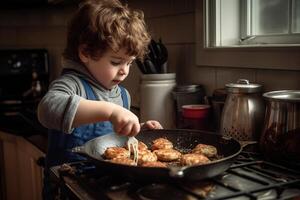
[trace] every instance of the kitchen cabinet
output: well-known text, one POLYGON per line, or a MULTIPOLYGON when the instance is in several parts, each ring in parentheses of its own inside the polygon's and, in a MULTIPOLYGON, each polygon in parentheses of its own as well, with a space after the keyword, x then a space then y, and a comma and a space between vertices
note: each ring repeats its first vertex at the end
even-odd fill
POLYGON ((0 131, 0 164, 1 186, 0 199, 13 200, 37 200, 42 199, 42 191, 43 169, 37 164, 37 160, 41 157, 45 156, 43 152, 24 138, 20 136, 15 136, 15 135, 0 131))

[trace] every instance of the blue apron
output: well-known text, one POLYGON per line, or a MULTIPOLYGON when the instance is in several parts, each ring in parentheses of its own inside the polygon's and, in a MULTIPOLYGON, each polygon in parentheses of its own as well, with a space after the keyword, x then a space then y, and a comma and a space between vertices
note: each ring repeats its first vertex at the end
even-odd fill
MULTIPOLYGON (((49 175, 49 171, 50 167, 63 164, 64 163, 72 162, 76 161, 85 160, 85 158, 69 151, 73 147, 82 145, 86 142, 96 137, 104 135, 113 132, 113 128, 111 122, 107 121, 91 124, 83 125, 74 129, 72 133, 70 134, 63 133, 59 131, 53 130, 49 130, 48 137, 48 151, 46 156, 46 160, 44 174, 43 200, 51 200, 55 199, 55 195, 57 192, 56 184, 51 181, 49 175)), ((85 80, 81 79, 84 88, 87 95, 87 99, 92 100, 98 100, 94 92, 89 84, 85 80)), ((126 91, 123 87, 119 86, 121 90, 121 95, 123 102, 123 107, 129 109, 128 99, 126 91)))
MULTIPOLYGON (((48 152, 46 158, 46 167, 52 167, 50 166, 60 165, 64 163, 77 161, 85 159, 83 157, 69 151, 71 148, 82 145, 88 141, 96 137, 101 136, 113 132, 113 128, 111 122, 107 121, 103 121, 105 122, 100 122, 92 124, 83 125, 79 127, 75 128, 71 134, 66 134, 59 131, 54 130, 50 130, 48 136, 48 152)), ((98 100, 94 92, 89 84, 85 80, 81 79, 81 81, 84 87, 85 91, 87 95, 87 99, 92 100, 98 100)), ((128 100, 126 92, 124 88, 119 86, 121 90, 121 95, 123 102, 123 107, 128 109, 128 100)))

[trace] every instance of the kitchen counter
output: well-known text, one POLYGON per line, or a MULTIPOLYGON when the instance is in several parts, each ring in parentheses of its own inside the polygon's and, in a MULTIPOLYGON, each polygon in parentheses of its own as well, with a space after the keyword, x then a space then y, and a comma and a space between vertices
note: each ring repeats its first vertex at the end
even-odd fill
POLYGON ((46 153, 47 147, 47 137, 48 129, 44 128, 39 122, 38 120, 35 112, 31 112, 27 110, 27 111, 11 113, 1 113, 0 116, 0 131, 2 131, 13 136, 22 137, 24 138, 39 149, 42 153, 46 153))
POLYGON ((47 133, 46 129, 42 131, 31 129, 30 128, 20 131, 18 128, 17 130, 13 128, 6 126, 1 126, 0 124, 0 131, 4 132, 11 135, 19 137, 22 137, 38 148, 41 152, 46 153, 47 151, 48 136, 47 133))

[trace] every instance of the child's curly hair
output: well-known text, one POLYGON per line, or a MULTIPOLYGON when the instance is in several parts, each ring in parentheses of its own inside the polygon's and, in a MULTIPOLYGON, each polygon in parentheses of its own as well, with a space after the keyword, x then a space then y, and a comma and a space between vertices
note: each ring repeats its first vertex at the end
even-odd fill
POLYGON ((127 5, 123 5, 117 0, 85 0, 79 5, 79 9, 75 14, 70 22, 68 29, 67 41, 67 45, 64 51, 63 55, 66 59, 70 59, 75 61, 80 62, 78 51, 81 44, 84 48, 84 52, 93 58, 97 59, 109 48, 116 52, 123 48, 125 48, 128 55, 142 59, 147 52, 147 48, 150 41, 150 36, 146 28, 143 12, 142 11, 129 9, 127 5))

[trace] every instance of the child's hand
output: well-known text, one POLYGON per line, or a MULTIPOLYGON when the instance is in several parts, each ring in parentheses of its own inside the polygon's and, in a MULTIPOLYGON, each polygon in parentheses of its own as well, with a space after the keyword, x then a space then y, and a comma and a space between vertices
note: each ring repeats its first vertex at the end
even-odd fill
POLYGON ((113 125, 115 132, 122 135, 133 136, 137 134, 140 130, 140 126, 138 117, 135 114, 128 110, 122 107, 118 106, 116 106, 116 107, 113 111, 109 119, 113 125))
POLYGON ((144 122, 146 123, 141 123, 141 129, 163 129, 162 125, 157 121, 153 120, 149 120, 149 121, 144 122))

